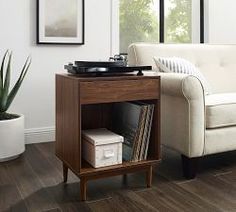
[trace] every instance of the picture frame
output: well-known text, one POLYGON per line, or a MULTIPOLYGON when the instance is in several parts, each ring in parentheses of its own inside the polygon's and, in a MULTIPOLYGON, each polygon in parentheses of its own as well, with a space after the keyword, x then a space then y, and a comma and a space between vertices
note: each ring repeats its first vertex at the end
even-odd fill
POLYGON ((75 45, 84 45, 84 0, 37 0, 37 44, 75 45))

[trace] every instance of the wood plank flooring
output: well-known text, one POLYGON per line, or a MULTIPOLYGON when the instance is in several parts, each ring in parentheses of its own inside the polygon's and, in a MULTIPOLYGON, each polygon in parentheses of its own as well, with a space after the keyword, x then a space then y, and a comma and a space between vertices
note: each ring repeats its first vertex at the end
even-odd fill
POLYGON ((188 181, 182 177, 180 155, 163 147, 163 160, 159 167, 154 168, 153 184, 152 188, 147 189, 145 186, 145 173, 127 175, 129 176, 125 183, 121 176, 89 182, 88 187, 88 201, 84 202, 79 202, 79 180, 73 173, 69 172, 68 184, 62 184, 62 167, 61 162, 54 156, 54 142, 47 143, 27 145, 25 153, 19 158, 13 161, 4 163, 0 163, 0 212, 12 211, 21 212, 29 211, 30 212, 43 211, 48 212, 67 211, 78 211, 85 212, 89 211, 102 212, 118 212, 147 211, 180 212, 184 211, 189 212, 211 212, 236 211, 236 152, 231 152, 208 157, 201 161, 200 170, 196 179, 188 181))

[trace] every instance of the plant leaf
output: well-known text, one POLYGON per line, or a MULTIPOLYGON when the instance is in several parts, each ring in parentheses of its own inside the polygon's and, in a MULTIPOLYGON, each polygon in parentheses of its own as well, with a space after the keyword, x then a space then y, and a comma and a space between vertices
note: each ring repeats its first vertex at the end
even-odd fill
POLYGON ((27 66, 31 64, 31 58, 32 57, 28 56, 24 65, 21 72, 19 77, 18 80, 22 78, 23 76, 27 66))
POLYGON ((9 59, 8 59, 6 72, 5 79, 3 87, 1 102, 1 109, 6 110, 7 97, 8 97, 9 90, 10 84, 11 69, 11 65, 12 51, 9 55, 9 59))
POLYGON ((4 68, 5 61, 7 56, 9 52, 9 50, 7 50, 4 55, 1 66, 0 71, 0 100, 1 102, 1 98, 3 91, 3 82, 4 68))
POLYGON ((32 58, 28 57, 24 65, 20 75, 17 81, 11 91, 8 97, 7 102, 5 107, 6 111, 10 106, 16 95, 25 77, 31 64, 31 59, 32 58))

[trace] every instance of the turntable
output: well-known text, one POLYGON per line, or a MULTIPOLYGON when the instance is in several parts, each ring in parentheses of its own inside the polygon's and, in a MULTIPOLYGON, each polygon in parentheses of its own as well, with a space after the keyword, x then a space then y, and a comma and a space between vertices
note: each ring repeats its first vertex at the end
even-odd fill
POLYGON ((79 75, 95 75, 97 76, 102 75, 121 74, 125 73, 138 72, 137 75, 142 77, 144 69, 145 70, 152 70, 152 66, 128 66, 126 65, 126 61, 120 60, 116 60, 118 61, 76 61, 73 63, 69 63, 69 64, 64 66, 64 67, 68 72, 69 73, 79 75))

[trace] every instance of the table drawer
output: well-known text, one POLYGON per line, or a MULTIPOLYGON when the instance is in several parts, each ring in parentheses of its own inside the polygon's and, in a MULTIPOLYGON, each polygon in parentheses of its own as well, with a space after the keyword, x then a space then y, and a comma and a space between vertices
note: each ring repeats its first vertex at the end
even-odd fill
POLYGON ((160 79, 146 79, 140 80, 123 80, 107 81, 85 82, 80 82, 80 94, 81 94, 80 98, 81 104, 87 104, 104 103, 115 102, 126 101, 143 100, 154 99, 159 98, 160 94, 159 90, 160 90, 160 79))

